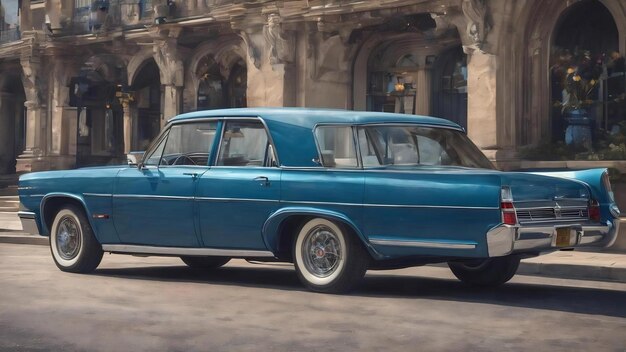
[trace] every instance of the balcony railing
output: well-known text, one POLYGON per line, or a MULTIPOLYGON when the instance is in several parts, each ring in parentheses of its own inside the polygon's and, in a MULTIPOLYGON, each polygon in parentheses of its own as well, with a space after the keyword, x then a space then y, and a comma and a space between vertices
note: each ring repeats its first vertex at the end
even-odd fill
POLYGON ((12 28, 1 30, 0 31, 0 44, 8 43, 9 42, 16 41, 20 39, 20 32, 19 27, 15 27, 17 28, 12 28))

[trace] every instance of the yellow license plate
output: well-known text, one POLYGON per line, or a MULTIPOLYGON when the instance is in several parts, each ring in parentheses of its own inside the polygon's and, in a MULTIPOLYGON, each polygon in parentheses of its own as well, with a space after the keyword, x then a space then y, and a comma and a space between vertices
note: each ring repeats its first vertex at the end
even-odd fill
POLYGON ((556 247, 565 247, 570 246, 571 230, 568 226, 564 228, 557 228, 556 231, 556 247))

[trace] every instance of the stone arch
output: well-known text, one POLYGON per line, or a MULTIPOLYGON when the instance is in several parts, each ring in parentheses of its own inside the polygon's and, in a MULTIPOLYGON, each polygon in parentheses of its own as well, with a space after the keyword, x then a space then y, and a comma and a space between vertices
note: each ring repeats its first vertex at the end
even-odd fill
POLYGON ((142 69, 149 61, 149 59, 154 59, 153 54, 153 50, 150 46, 149 48, 144 48, 133 56, 129 60, 126 71, 128 76, 127 78, 128 86, 133 85, 136 78, 138 74, 142 69))
MULTIPOLYGON (((455 46, 460 46, 461 40, 456 31, 453 33, 449 31, 434 37, 430 33, 408 32, 404 33, 374 32, 361 43, 354 58, 352 74, 352 109, 357 110, 367 110, 368 80, 368 71, 373 55, 383 55, 377 59, 399 69, 399 63, 406 67, 402 62, 408 55, 412 56, 415 63, 406 68, 415 71, 412 83, 419 90, 431 90, 431 80, 426 71, 430 69, 433 63, 427 60, 427 57, 435 57, 441 53, 455 46)), ((430 95, 416 98, 416 106, 418 105, 416 113, 430 114, 430 95)))
POLYGON ((83 73, 91 71, 98 73, 103 80, 113 83, 118 83, 124 85, 128 85, 127 62, 124 58, 111 54, 100 54, 89 57, 86 61, 82 69, 83 73))
POLYGON ((235 35, 231 35, 214 41, 206 42, 198 46, 188 60, 185 80, 187 83, 184 88, 183 98, 184 100, 184 110, 189 111, 196 110, 198 89, 200 81, 196 74, 199 64, 204 57, 211 56, 219 67, 221 74, 225 79, 229 79, 230 71, 235 64, 241 60, 246 61, 247 48, 241 38, 235 35))
POLYGON ((25 111, 25 103, 26 99, 25 90, 19 72, 17 69, 5 69, 0 77, 0 175, 5 174, 10 174, 16 172, 16 159, 25 150, 25 130, 26 126, 25 111))

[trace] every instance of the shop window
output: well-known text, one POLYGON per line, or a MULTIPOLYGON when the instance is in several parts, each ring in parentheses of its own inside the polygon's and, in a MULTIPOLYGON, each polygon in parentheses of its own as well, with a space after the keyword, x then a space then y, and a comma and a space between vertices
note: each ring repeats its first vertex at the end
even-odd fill
POLYGON ((587 159, 626 159, 626 79, 624 63, 624 53, 620 53, 617 27, 610 12, 598 0, 580 2, 573 5, 562 15, 555 30, 550 63, 552 111, 552 143, 562 145, 566 158, 587 159))

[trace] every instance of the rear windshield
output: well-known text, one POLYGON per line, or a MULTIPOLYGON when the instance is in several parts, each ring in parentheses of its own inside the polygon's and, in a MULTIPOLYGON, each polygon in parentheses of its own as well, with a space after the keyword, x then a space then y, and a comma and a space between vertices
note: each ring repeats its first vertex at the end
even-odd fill
POLYGON ((459 131, 450 129, 419 126, 406 126, 398 125, 390 126, 379 125, 375 126, 357 127, 358 142, 361 152, 363 167, 371 167, 395 165, 445 165, 492 169, 493 166, 480 150, 470 141, 465 134, 459 131))

